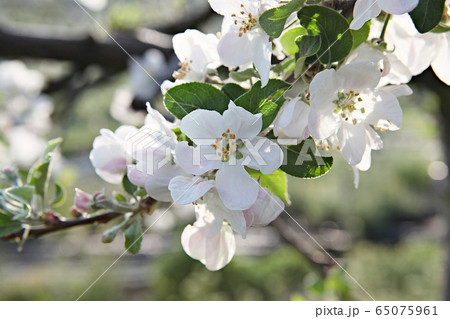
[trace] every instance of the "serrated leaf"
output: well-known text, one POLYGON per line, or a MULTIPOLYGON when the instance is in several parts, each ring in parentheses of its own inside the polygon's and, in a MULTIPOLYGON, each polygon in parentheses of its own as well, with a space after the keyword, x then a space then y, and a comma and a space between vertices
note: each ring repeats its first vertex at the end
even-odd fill
POLYGON ((175 116, 180 119, 191 112, 198 109, 213 110, 222 113, 228 108, 229 98, 222 92, 211 85, 205 83, 191 82, 175 86, 167 91, 165 95, 164 102, 168 110, 175 116))
POLYGON ((261 26, 268 35, 277 38, 281 35, 284 29, 287 19, 291 14, 300 9, 303 5, 305 0, 293 0, 288 3, 282 6, 275 8, 270 9, 266 11, 260 16, 259 21, 261 26))
POLYGON ((132 183, 131 182, 128 178, 126 174, 125 174, 122 181, 122 185, 125 191, 129 194, 134 196, 134 193, 137 191, 138 187, 132 183))
POLYGON ((353 44, 352 51, 358 47, 360 45, 366 41, 369 35, 371 23, 371 20, 368 20, 360 29, 356 30, 350 30, 352 34, 353 38, 353 44))
POLYGON ((230 99, 234 101, 235 100, 242 95, 248 91, 246 90, 239 85, 235 83, 226 83, 222 88, 222 92, 224 92, 230 99))
POLYGON ((309 138, 298 145, 284 147, 285 155, 285 163, 279 168, 283 171, 292 176, 303 178, 317 178, 327 173, 331 168, 333 164, 333 157, 322 157, 318 152, 314 141, 310 138, 309 138))
POLYGON ((273 194, 278 197, 288 204, 290 204, 290 201, 288 193, 287 184, 287 178, 286 173, 279 169, 270 174, 263 174, 259 171, 250 168, 246 168, 249 174, 254 178, 260 181, 261 187, 266 188, 273 194))
POLYGON ((230 72, 230 77, 234 80, 239 82, 243 82, 253 78, 257 78, 260 76, 259 75, 255 69, 251 68, 240 71, 230 72))
POLYGON ((318 35, 305 35, 297 38, 295 41, 296 47, 297 45, 298 57, 301 58, 308 57, 316 54, 319 50, 321 46, 321 37, 318 35))
POLYGON ((125 249, 132 254, 137 254, 139 251, 141 247, 142 239, 142 230, 140 218, 136 218, 136 220, 126 229, 124 234, 125 236, 125 249))
POLYGON ((353 40, 351 32, 349 30, 349 24, 343 16, 335 10, 322 6, 310 5, 302 8, 298 13, 301 25, 307 29, 311 35, 320 35, 321 39, 321 45, 317 54, 321 63, 328 64, 342 60, 349 54, 353 46, 353 40))
POLYGON ((305 28, 301 27, 295 27, 288 30, 281 35, 280 40, 282 46, 285 52, 289 55, 293 55, 298 52, 298 47, 295 42, 296 38, 300 36, 305 35, 307 34, 307 30, 305 28))
POLYGON ((22 228, 22 224, 21 222, 16 220, 12 220, 11 216, 6 215, 0 213, 0 237, 8 236, 9 235, 21 230, 22 228))
POLYGON ((235 104, 242 107, 253 114, 262 113, 262 117, 263 123, 262 130, 268 127, 274 120, 285 100, 283 96, 285 90, 289 88, 289 84, 283 81, 275 79, 270 79, 268 83, 265 87, 261 88, 261 82, 259 81, 253 85, 253 87, 246 93, 235 100, 235 104))
POLYGON ((445 0, 420 0, 416 8, 408 13, 412 19, 417 30, 421 33, 425 33, 431 30, 438 25, 442 17, 444 9, 445 0))
POLYGON ((30 205, 33 198, 34 191, 34 187, 29 185, 24 185, 26 186, 19 186, 6 189, 5 192, 10 198, 19 202, 23 204, 30 205))

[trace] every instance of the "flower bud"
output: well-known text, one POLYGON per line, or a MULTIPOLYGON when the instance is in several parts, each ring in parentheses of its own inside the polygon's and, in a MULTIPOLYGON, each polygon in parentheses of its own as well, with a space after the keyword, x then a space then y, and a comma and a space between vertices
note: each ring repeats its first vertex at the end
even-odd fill
POLYGON ((88 212, 92 210, 92 205, 94 204, 93 197, 89 194, 85 192, 80 189, 76 188, 75 190, 74 205, 76 209, 80 212, 88 212))

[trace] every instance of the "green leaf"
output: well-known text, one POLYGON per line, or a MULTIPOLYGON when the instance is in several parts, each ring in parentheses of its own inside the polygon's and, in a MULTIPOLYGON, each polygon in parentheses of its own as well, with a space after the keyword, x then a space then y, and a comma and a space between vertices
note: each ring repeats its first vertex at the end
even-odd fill
POLYGON ((179 85, 176 86, 167 91, 165 95, 164 102, 168 110, 175 116, 180 119, 191 112, 198 109, 213 110, 222 113, 228 108, 229 98, 222 92, 211 85, 204 83, 192 82, 179 85))
POLYGON ((11 198, 23 204, 30 205, 33 197, 34 191, 34 187, 32 186, 27 185, 23 186, 19 186, 10 188, 5 190, 5 193, 11 198))
POLYGON ((353 44, 352 51, 367 40, 370 31, 371 21, 369 20, 358 30, 350 30, 353 37, 353 44))
POLYGON ((250 91, 249 91, 235 100, 235 104, 242 107, 253 114, 262 113, 262 119, 263 123, 262 130, 268 127, 274 120, 285 100, 283 96, 285 90, 290 87, 289 83, 275 79, 270 79, 268 83, 265 87, 261 88, 261 82, 259 81, 253 85, 250 91))
POLYGON ((321 39, 321 45, 317 54, 320 62, 327 64, 339 61, 345 58, 351 51, 353 44, 353 40, 351 32, 349 32, 349 24, 345 18, 335 10, 326 7, 311 5, 302 8, 298 13, 301 25, 307 29, 311 35, 320 35, 321 39))
POLYGON ((295 42, 296 38, 300 36, 305 35, 307 34, 307 30, 305 28, 301 27, 296 27, 290 29, 283 33, 280 39, 281 44, 285 52, 289 55, 293 55, 298 52, 298 48, 295 42))
POLYGON ((444 9, 445 0, 420 0, 416 8, 409 13, 412 19, 417 30, 421 33, 425 33, 431 30, 438 25, 442 17, 444 9))
POLYGON ((47 142, 47 145, 44 151, 43 156, 43 160, 45 160, 46 156, 50 153, 54 151, 63 141, 63 139, 61 138, 56 138, 47 142))
POLYGON ((132 183, 131 182, 128 178, 126 174, 125 174, 122 181, 122 185, 125 191, 129 194, 134 196, 134 193, 137 191, 138 187, 132 183))
POLYGON ((295 45, 296 43, 298 53, 298 57, 301 58, 312 56, 318 52, 321 46, 321 37, 318 35, 306 35, 298 37, 295 41, 295 45))
POLYGON ((50 160, 51 156, 48 156, 46 161, 42 163, 38 164, 30 170, 28 177, 28 184, 34 187, 34 192, 44 198, 48 188, 48 183, 50 175, 50 169, 49 171, 50 164, 50 160))
POLYGON ((230 73, 230 77, 234 80, 239 82, 243 82, 253 78, 259 78, 259 75, 255 69, 251 68, 241 71, 231 72, 230 73))
POLYGON ((235 83, 226 83, 222 88, 222 92, 224 92, 230 99, 234 101, 235 100, 242 95, 248 91, 246 90, 239 85, 235 83))
POLYGON ((280 169, 290 175, 302 178, 317 178, 327 173, 331 169, 333 162, 333 157, 323 157, 319 155, 314 141, 310 138, 297 145, 293 146, 284 147, 285 153, 285 164, 280 167, 280 169))
POLYGON ((0 213, 0 237, 8 236, 9 235, 21 230, 22 228, 22 224, 21 222, 16 220, 12 220, 11 216, 6 215, 0 213))
POLYGON ((55 194, 53 200, 51 201, 51 205, 55 207, 57 207, 63 204, 66 198, 66 193, 63 187, 62 188, 59 184, 55 184, 55 194))
POLYGON ((262 174, 260 171, 252 169, 246 167, 246 169, 251 176, 252 177, 260 181, 261 187, 266 188, 273 194, 279 197, 288 204, 290 204, 289 196, 287 189, 287 178, 286 173, 277 168, 273 173, 269 174, 262 174))
POLYGON ((260 16, 259 21, 261 26, 268 35, 277 38, 282 34, 285 25, 288 17, 294 12, 299 10, 303 5, 305 0, 291 0, 290 2, 282 6, 275 8, 270 9, 266 11, 260 16))
POLYGON ((136 220, 126 229, 124 234, 125 236, 125 248, 132 254, 137 254, 139 251, 141 246, 142 240, 142 230, 140 218, 136 218, 136 220))
POLYGON ((113 192, 115 199, 119 202, 124 203, 128 202, 127 198, 122 194, 118 192, 113 192))

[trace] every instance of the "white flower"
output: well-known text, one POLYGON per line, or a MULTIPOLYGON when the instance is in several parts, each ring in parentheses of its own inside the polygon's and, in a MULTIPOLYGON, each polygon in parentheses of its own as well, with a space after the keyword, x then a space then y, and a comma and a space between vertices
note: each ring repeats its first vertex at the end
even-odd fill
POLYGON ((234 255, 236 248, 235 239, 231 227, 226 223, 222 223, 221 227, 218 233, 211 234, 210 228, 213 227, 208 223, 204 221, 210 218, 211 213, 207 210, 205 206, 201 206, 198 210, 196 208, 197 220, 193 225, 187 225, 182 234, 181 239, 182 247, 189 256, 202 262, 208 270, 214 271, 222 268, 230 262, 234 255))
POLYGON ((203 81, 207 72, 208 67, 215 68, 220 65, 219 57, 217 52, 218 38, 212 34, 204 34, 197 30, 189 29, 182 33, 176 34, 173 38, 173 47, 176 55, 180 61, 179 64, 180 68, 172 74, 175 79, 175 82, 165 81, 162 85, 163 93, 172 87, 181 83, 197 81, 203 81))
POLYGON ((274 123, 273 131, 275 135, 280 138, 296 138, 300 140, 304 140, 309 136, 308 121, 309 114, 310 108, 307 104, 302 101, 297 97, 287 102, 283 107, 280 112, 280 114, 274 123))
POLYGON ((148 114, 145 121, 145 125, 140 130, 133 134, 128 136, 126 143, 126 147, 128 152, 136 163, 128 166, 128 178, 135 185, 144 187, 149 195, 153 198, 160 201, 171 201, 171 196, 168 187, 170 180, 176 176, 188 175, 174 162, 174 151, 177 141, 176 136, 171 129, 176 125, 168 121, 157 111, 148 104, 148 114))
POLYGON ((90 10, 98 12, 102 11, 106 8, 108 4, 108 0, 78 0, 79 3, 84 6, 90 10))
POLYGON ((228 67, 233 67, 245 65, 253 62, 260 75, 262 86, 264 86, 268 83, 271 63, 272 45, 269 40, 269 36, 260 26, 258 21, 261 14, 268 9, 279 5, 278 1, 244 0, 208 0, 211 7, 215 12, 224 16, 222 28, 222 36, 218 45, 218 50, 221 62, 228 67))
POLYGON ((284 209, 284 203, 277 197, 272 194, 266 189, 260 188, 258 194, 258 199, 253 206, 246 210, 242 211, 234 211, 230 210, 225 207, 215 191, 208 192, 200 203, 195 206, 196 216, 197 220, 192 226, 188 225, 183 232, 182 237, 182 245, 187 254, 193 258, 201 261, 210 270, 217 270, 223 267, 232 260, 235 250, 235 240, 233 234, 233 230, 239 233, 244 239, 246 236, 246 229, 252 226, 265 226, 274 220, 284 209))
POLYGON ((230 100, 228 108, 222 115, 216 111, 196 110, 185 116, 181 121, 180 128, 194 143, 196 147, 190 147, 186 141, 176 144, 176 156, 178 164, 187 172, 194 175, 213 174, 215 169, 215 186, 225 206, 232 210, 240 210, 249 208, 257 198, 259 186, 250 176, 245 169, 244 165, 259 170, 265 174, 270 174, 282 164, 283 154, 280 147, 266 138, 256 136, 260 133, 262 126, 262 119, 261 114, 253 114, 236 105, 230 100))
POLYGON ((395 54, 389 51, 383 51, 370 47, 367 43, 363 43, 350 54, 345 60, 345 64, 347 64, 357 60, 368 60, 376 64, 382 70, 380 82, 378 83, 378 87, 382 87, 388 84, 393 84, 397 85, 407 83, 412 79, 412 75, 408 68, 399 60, 395 54))
POLYGON ((377 89, 380 78, 380 71, 376 64, 369 61, 359 60, 343 66, 338 70, 325 70, 316 75, 310 85, 311 107, 309 118, 309 127, 311 135, 316 139, 322 140, 334 137, 343 156, 350 165, 355 166, 367 166, 367 157, 371 149, 381 149, 382 141, 372 126, 381 130, 398 130, 402 124, 402 112, 395 93, 402 95, 412 92, 407 86, 396 86, 377 89))
POLYGON ((126 171, 127 165, 127 155, 125 143, 126 137, 130 134, 136 133, 139 130, 135 127, 127 125, 122 125, 114 133, 107 129, 101 129, 100 131, 101 135, 95 138, 91 152, 89 157, 93 166, 97 174, 98 175, 107 182, 114 184, 120 184, 126 171))
MULTIPOLYGON (((390 19, 385 37, 385 41, 388 45, 388 50, 393 50, 392 54, 408 68, 411 75, 417 75, 421 73, 431 65, 436 75, 446 84, 450 86, 450 32, 438 33, 429 32, 421 35, 416 29, 409 15, 405 14, 400 16, 394 16, 390 19)), ((374 20, 371 27, 371 35, 378 37, 381 31, 382 24, 374 20)))
POLYGON ((418 4, 419 0, 357 0, 355 4, 353 14, 354 18, 350 25, 350 29, 360 29, 365 23, 367 21, 378 16, 382 10, 386 12, 391 14, 400 15, 412 11, 418 4))
POLYGON ((8 97, 10 95, 21 94, 31 96, 36 96, 41 90, 44 84, 44 76, 39 72, 34 70, 28 69, 24 63, 20 61, 5 61, 0 63, 0 89, 5 91, 8 97))

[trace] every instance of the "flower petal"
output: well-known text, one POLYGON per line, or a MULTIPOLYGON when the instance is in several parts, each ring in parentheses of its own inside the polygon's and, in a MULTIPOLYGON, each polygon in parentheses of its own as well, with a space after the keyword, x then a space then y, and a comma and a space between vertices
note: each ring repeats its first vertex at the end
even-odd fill
POLYGON ((174 201, 179 204, 188 204, 197 201, 201 197, 214 186, 214 181, 210 180, 206 180, 200 177, 176 176, 169 182, 168 189, 170 190, 171 196, 174 201))
POLYGON ((178 165, 179 165, 188 173, 196 175, 201 175, 205 173, 210 170, 215 169, 222 167, 222 163, 217 155, 216 155, 214 150, 209 146, 204 147, 200 146, 194 148, 188 145, 188 143, 184 141, 177 144, 175 148, 176 157, 175 160, 178 165))
POLYGON ((264 32, 262 31, 255 34, 253 40, 253 55, 254 53, 253 61, 256 68, 260 76, 261 80, 261 87, 266 86, 269 80, 270 70, 271 66, 272 44, 269 40, 269 36, 264 32))
POLYGON ((342 88, 346 91, 354 90, 358 92, 365 89, 372 89, 376 87, 379 82, 381 77, 381 73, 379 67, 375 63, 365 60, 357 60, 352 62, 341 67, 336 73, 336 77, 338 81, 342 81, 343 86, 342 88))
POLYGON ((262 137, 256 137, 250 141, 248 140, 245 141, 245 148, 238 150, 245 156, 241 164, 259 170, 264 174, 270 174, 281 166, 283 161, 283 152, 279 145, 273 142, 266 138, 262 137))
POLYGON ((192 112, 187 115, 181 120, 180 127, 181 131, 187 135, 191 139, 196 143, 196 139, 209 139, 220 138, 223 132, 225 131, 222 122, 222 115, 215 111, 212 111, 199 109, 192 112))
POLYGON ((350 165, 354 166, 360 163, 362 159, 364 152, 366 148, 366 137, 365 126, 361 124, 354 125, 349 123, 343 122, 342 126, 338 132, 337 136, 341 146, 341 150, 342 154, 345 159, 350 165))
POLYGON ((225 163, 218 171, 216 175, 216 188, 225 206, 231 210, 243 210, 249 208, 256 201, 259 190, 259 185, 245 170, 243 166, 239 165, 232 166, 225 163))
MULTIPOLYGON (((350 25, 350 29, 357 30, 361 28, 365 23, 367 21, 378 16, 381 10, 377 3, 377 0, 357 0, 355 4, 353 14, 354 18, 350 25)), ((393 0, 388 0, 391 1, 393 0)))
POLYGON ((392 14, 399 15, 410 12, 411 11, 418 5, 419 0, 394 0, 396 1, 388 0, 378 0, 378 5, 382 10, 392 14))
POLYGON ((149 196, 159 201, 172 201, 172 199, 168 186, 172 178, 179 175, 183 175, 186 173, 179 166, 175 165, 171 165, 167 164, 155 171, 153 175, 149 175, 145 182, 144 186, 149 196))
POLYGON ((225 127, 235 134, 238 139, 252 139, 258 135, 261 131, 262 125, 262 113, 253 114, 241 107, 236 106, 234 102, 230 100, 227 110, 223 114, 223 123, 225 127))
POLYGON ((391 130, 397 130, 402 127, 402 110, 396 96, 387 90, 379 89, 376 95, 378 95, 377 100, 373 106, 373 108, 367 115, 366 122, 375 126, 391 130))
POLYGON ((258 198, 255 203, 248 209, 243 212, 246 213, 250 213, 253 215, 253 219, 252 226, 265 226, 267 225, 277 218, 284 209, 285 206, 282 200, 273 194, 265 188, 260 188, 258 198))
POLYGON ((434 72, 439 79, 448 85, 450 85, 450 62, 449 64, 450 58, 450 33, 446 32, 445 34, 440 35, 440 42, 439 49, 437 55, 433 60, 431 64, 432 68, 433 68, 434 72))
POLYGON ((246 33, 239 37, 239 33, 233 30, 231 30, 223 35, 219 41, 217 49, 219 54, 220 60, 224 66, 230 67, 234 67, 243 65, 248 63, 253 62, 253 42, 252 44, 253 37, 250 33, 246 33))

